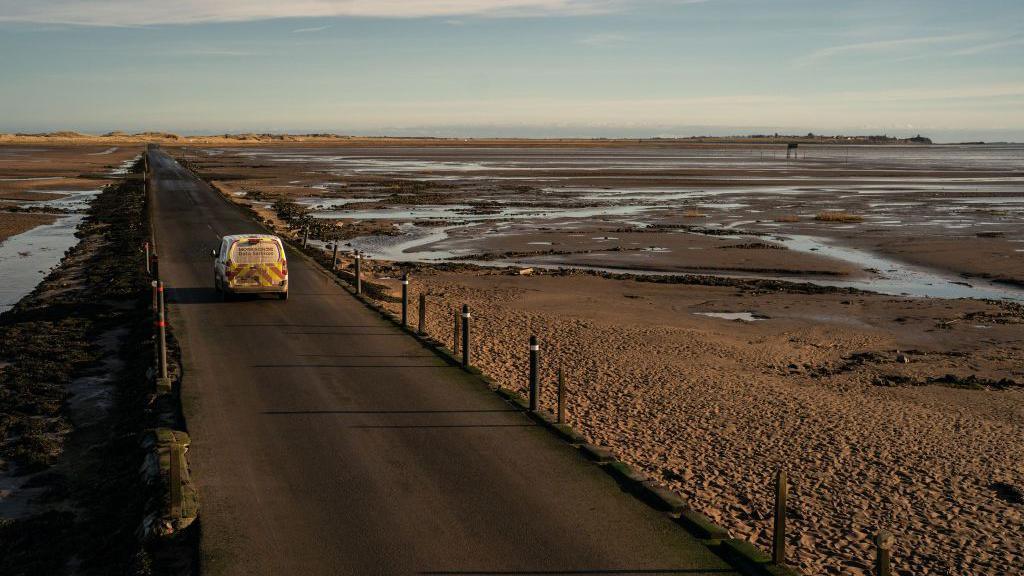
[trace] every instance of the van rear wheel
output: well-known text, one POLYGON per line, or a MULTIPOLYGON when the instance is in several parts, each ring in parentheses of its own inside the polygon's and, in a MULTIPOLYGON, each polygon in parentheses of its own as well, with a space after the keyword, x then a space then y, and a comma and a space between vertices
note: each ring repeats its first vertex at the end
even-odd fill
POLYGON ((287 301, 288 299, 288 292, 286 291, 278 294, 279 299, 283 301, 287 301))

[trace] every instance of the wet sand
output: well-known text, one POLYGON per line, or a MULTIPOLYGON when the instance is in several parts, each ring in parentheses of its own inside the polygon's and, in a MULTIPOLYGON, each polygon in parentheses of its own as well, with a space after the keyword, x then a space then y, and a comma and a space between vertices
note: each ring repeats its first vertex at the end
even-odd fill
POLYGON ((39 226, 53 223, 57 217, 53 215, 45 214, 21 213, 6 213, 0 212, 0 243, 8 238, 22 233, 39 226))
POLYGON ((19 145, 0 145, 0 263, 4 270, 5 281, 0 288, 0 312, 7 310, 37 285, 53 266, 57 265, 66 250, 78 242, 74 234, 91 201, 123 166, 126 161, 138 155, 141 146, 112 149, 102 146, 33 146, 19 145))
POLYGON ((467 302, 476 320, 475 362, 504 386, 526 390, 526 341, 532 333, 542 338, 545 407, 553 405, 553 370, 562 365, 570 388, 570 417, 585 435, 672 488, 739 537, 769 548, 771 478, 778 467, 786 467, 792 481, 791 547, 806 574, 868 574, 872 556, 869 535, 880 526, 897 533, 896 573, 977 575, 1013 572, 1024 556, 1023 544, 1005 527, 1021 521, 1024 466, 1020 460, 1024 399, 1024 289, 1024 165, 1024 148, 920 147, 811 147, 800 162, 787 162, 772 148, 646 146, 589 148, 533 145, 454 146, 191 148, 186 160, 227 195, 294 237, 305 222, 313 222, 315 246, 337 237, 345 250, 360 249, 371 258, 374 281, 396 292, 401 269, 413 270, 413 295, 429 292, 431 334, 449 342, 453 308, 467 302), (531 276, 508 273, 532 267, 531 276))
POLYGON ((832 245, 940 273, 949 281, 987 278, 1013 284, 1024 284, 1024 196, 1024 147, 918 147, 822 146, 806 148, 800 161, 787 161, 776 147, 644 146, 593 148, 567 146, 523 147, 511 143, 505 147, 340 147, 296 146, 190 149, 189 160, 210 178, 241 194, 256 190, 266 206, 281 198, 300 202, 320 218, 349 224, 373 221, 383 225, 406 225, 403 236, 442 229, 446 235, 430 234, 431 244, 403 245, 399 254, 382 245, 381 258, 424 261, 484 254, 490 261, 503 252, 513 252, 515 264, 572 264, 661 271, 697 271, 833 277, 839 273, 885 280, 890 262, 829 249, 832 245), (740 244, 765 243, 791 248, 785 256, 770 250, 713 250, 697 237, 712 235, 740 244), (625 232, 645 235, 624 241, 581 242, 597 236, 620 236, 625 232), (824 221, 821 215, 840 212, 853 216, 851 221, 824 221), (594 255, 610 248, 634 253, 594 255))

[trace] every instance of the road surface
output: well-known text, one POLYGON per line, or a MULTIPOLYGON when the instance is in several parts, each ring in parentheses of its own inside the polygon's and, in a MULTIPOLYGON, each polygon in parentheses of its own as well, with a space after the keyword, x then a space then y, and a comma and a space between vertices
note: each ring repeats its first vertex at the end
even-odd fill
POLYGON ((201 561, 204 574, 360 574, 733 574, 728 566, 666 518, 622 492, 611 478, 458 369, 451 367, 364 306, 296 253, 290 258, 291 301, 260 298, 222 303, 212 288, 211 252, 221 235, 262 231, 248 216, 159 150, 150 153, 154 187, 153 217, 163 279, 167 282, 171 325, 182 349, 184 411, 193 442, 189 455, 201 499, 201 561))

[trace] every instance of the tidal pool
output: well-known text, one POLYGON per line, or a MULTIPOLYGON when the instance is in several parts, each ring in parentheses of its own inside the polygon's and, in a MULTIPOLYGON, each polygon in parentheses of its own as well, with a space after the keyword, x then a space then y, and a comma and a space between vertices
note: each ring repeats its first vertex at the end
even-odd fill
POLYGON ((23 297, 32 291, 53 267, 57 265, 67 250, 79 241, 73 234, 84 217, 80 215, 72 215, 63 217, 51 224, 40 226, 26 232, 8 238, 0 244, 0 267, 4 272, 4 281, 0 285, 0 312, 8 310, 23 297))

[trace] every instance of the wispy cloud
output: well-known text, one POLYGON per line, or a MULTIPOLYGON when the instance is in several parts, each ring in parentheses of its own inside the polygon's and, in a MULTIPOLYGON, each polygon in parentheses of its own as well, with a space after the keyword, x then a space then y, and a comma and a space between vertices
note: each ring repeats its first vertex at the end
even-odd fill
POLYGON ((910 48, 940 44, 950 44, 978 38, 978 35, 966 34, 949 34, 918 37, 878 40, 833 46, 821 48, 794 60, 793 64, 798 67, 804 67, 819 63, 836 57, 853 54, 876 53, 888 53, 904 55, 905 50, 910 48))
POLYGON ((292 30, 292 33, 313 33, 323 31, 329 29, 330 27, 328 24, 323 26, 302 28, 292 30))
POLYGON ((1024 37, 1019 37, 981 44, 979 44, 953 51, 951 54, 958 56, 968 56, 1015 46, 1020 46, 1024 45, 1024 37))
POLYGON ((162 0, 0 0, 0 22, 24 22, 102 26, 136 26, 222 22, 236 22, 288 18, 337 17, 373 17, 398 18, 477 16, 548 16, 596 14, 622 11, 641 0, 332 0, 296 0, 288 2, 277 0, 181 0, 173 3, 162 0))

